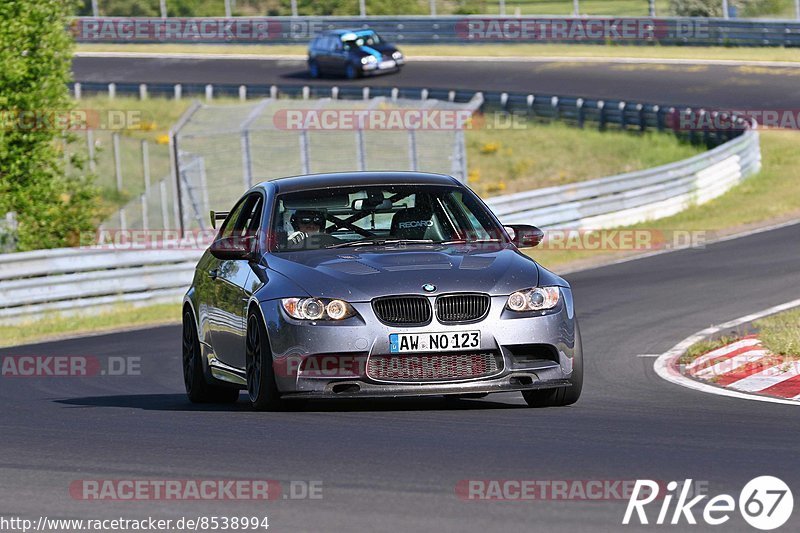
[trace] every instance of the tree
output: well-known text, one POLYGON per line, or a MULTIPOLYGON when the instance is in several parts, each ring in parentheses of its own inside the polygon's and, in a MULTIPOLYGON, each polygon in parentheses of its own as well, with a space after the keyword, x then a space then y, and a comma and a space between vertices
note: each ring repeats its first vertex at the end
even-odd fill
POLYGON ((66 29, 69 15, 74 7, 70 0, 3 0, 0 4, 0 109, 3 123, 0 128, 0 216, 9 211, 18 213, 18 248, 23 250, 64 246, 77 244, 80 232, 92 230, 98 214, 95 199, 95 190, 88 178, 66 178, 62 141, 65 132, 52 118, 64 116, 72 106, 67 86, 71 78, 72 40, 66 29))

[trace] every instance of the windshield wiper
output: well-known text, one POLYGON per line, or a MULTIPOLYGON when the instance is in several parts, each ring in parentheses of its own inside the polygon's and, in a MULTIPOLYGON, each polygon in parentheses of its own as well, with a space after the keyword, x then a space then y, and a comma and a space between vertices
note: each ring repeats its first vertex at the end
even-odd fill
POLYGON ((392 245, 415 244, 432 244, 435 242, 430 239, 364 239, 362 240, 345 242, 340 244, 326 246, 327 249, 331 249, 348 247, 367 246, 381 246, 392 245))
POLYGON ((476 239, 472 240, 466 239, 455 239, 447 241, 438 241, 434 244, 442 245, 461 244, 489 243, 492 242, 500 242, 500 239, 494 238, 488 239, 476 239))

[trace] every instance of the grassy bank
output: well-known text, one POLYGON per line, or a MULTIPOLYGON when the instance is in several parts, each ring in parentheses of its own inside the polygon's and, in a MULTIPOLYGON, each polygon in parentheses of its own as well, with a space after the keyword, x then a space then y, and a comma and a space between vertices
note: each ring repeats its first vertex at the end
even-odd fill
POLYGON ((140 326, 180 323, 181 308, 179 303, 173 304, 162 304, 139 307, 125 307, 121 305, 98 314, 89 314, 74 316, 55 314, 49 316, 42 320, 35 320, 10 326, 0 326, 0 347, 5 347, 67 337, 74 337, 92 333, 96 333, 140 326))
MULTIPOLYGON (((768 47, 763 48, 749 47, 710 47, 601 45, 518 43, 519 44, 425 45, 403 44, 402 49, 412 62, 415 57, 434 56, 542 57, 680 59, 694 60, 767 61, 800 62, 800 48, 768 47)), ((273 55, 306 55, 307 45, 256 45, 170 44, 78 44, 77 52, 112 52, 214 54, 273 55)))
MULTIPOLYGON (((627 227, 630 229, 646 229, 667 232, 673 231, 704 231, 708 240, 754 227, 790 219, 800 218, 800 189, 797 185, 798 169, 800 165, 800 152, 797 148, 800 137, 800 131, 762 131, 761 135, 762 169, 760 173, 749 178, 720 197, 702 205, 691 207, 673 216, 627 227)), ((631 253, 621 252, 601 252, 585 250, 542 250, 532 249, 529 253, 538 261, 549 268, 562 269, 600 264, 623 258, 631 253)))

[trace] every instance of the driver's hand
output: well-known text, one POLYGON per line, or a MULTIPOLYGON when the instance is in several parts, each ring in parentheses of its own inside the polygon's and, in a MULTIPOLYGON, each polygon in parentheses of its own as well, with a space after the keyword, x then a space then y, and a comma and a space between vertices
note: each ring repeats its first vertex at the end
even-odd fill
POLYGON ((292 233, 287 237, 288 244, 293 245, 299 245, 309 236, 305 233, 300 231, 296 231, 292 233))

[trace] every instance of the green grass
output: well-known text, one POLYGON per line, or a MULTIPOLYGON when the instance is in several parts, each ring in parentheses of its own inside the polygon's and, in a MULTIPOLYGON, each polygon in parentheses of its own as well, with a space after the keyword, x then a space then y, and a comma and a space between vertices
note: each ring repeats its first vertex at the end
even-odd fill
POLYGON ((761 319, 755 322, 755 326, 759 329, 759 337, 767 349, 776 354, 796 357, 800 356, 800 308, 798 308, 761 319))
MULTIPOLYGON (((582 130, 562 123, 545 124, 527 121, 516 123, 516 128, 468 130, 466 136, 470 186, 481 195, 485 197, 565 184, 658 166, 690 157, 703 152, 704 148, 681 142, 673 134, 652 132, 644 134, 613 130, 602 132, 588 127, 582 130)), ((494 115, 488 115, 486 124, 492 124, 494 115)))
MULTIPOLYGON (((674 230, 687 231, 704 231, 708 240, 737 231, 774 222, 800 217, 800 188, 797 184, 800 161, 800 151, 797 147, 800 140, 800 133, 795 131, 761 131, 762 171, 756 175, 752 176, 723 195, 705 204, 691 207, 673 216, 628 227, 669 232, 674 230)), ((602 252, 586 250, 538 250, 534 248, 527 252, 548 268, 563 269, 612 261, 624 257, 624 252, 602 252)))
MULTIPOLYGON (((800 358, 800 307, 757 320, 753 324, 762 343, 771 353, 791 359, 800 358)), ((679 360, 680 364, 688 364, 698 357, 714 350, 735 342, 746 335, 742 330, 728 335, 702 340, 689 347, 679 360)))
POLYGON ((688 364, 698 357, 704 354, 732 343, 736 341, 741 337, 737 336, 722 336, 717 338, 707 339, 698 342, 689 347, 689 349, 680 357, 679 362, 681 364, 688 364))
MULTIPOLYGON (((738 61, 742 60, 800 62, 800 48, 769 47, 765 48, 749 47, 710 47, 603 45, 514 43, 510 44, 481 44, 463 45, 459 44, 425 45, 403 44, 402 49, 412 63, 415 57, 436 56, 542 57, 642 58, 649 59, 693 59, 738 61)), ((262 45, 164 44, 79 44, 76 50, 80 52, 123 52, 156 53, 223 54, 268 55, 306 55, 306 45, 262 45)))
POLYGON ((138 307, 126 307, 121 305, 99 314, 84 314, 72 316, 58 313, 50 314, 35 320, 10 326, 0 326, 0 347, 11 346, 70 336, 78 336, 86 334, 117 330, 121 328, 179 323, 181 318, 181 307, 179 303, 161 304, 138 307))

